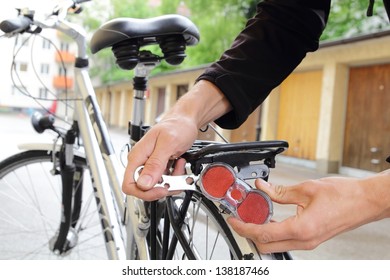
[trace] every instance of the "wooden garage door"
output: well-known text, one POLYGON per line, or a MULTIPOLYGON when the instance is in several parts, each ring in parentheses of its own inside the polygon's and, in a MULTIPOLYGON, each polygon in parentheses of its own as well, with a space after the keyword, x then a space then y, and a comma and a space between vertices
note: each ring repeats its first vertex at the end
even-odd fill
POLYGON ((315 160, 318 129, 318 125, 322 79, 322 71, 310 71, 308 72, 294 73, 287 78, 281 85, 277 138, 289 141, 290 147, 284 154, 286 155, 309 160, 315 160))
POLYGON ((390 64, 381 65, 351 68, 350 73, 347 109, 346 126, 344 142, 343 165, 349 167, 372 171, 380 171, 389 168, 389 164, 385 162, 385 158, 390 154, 390 64))
POLYGON ((261 107, 259 106, 248 118, 240 127, 236 129, 231 132, 230 142, 242 142, 255 141, 259 140, 261 131, 260 124, 261 111, 261 107))

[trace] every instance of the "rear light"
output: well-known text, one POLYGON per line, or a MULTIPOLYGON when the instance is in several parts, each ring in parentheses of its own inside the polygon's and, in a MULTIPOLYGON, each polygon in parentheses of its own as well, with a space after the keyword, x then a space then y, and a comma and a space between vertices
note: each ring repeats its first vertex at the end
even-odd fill
POLYGON ((220 203, 234 215, 241 219, 243 221, 249 223, 262 224, 268 222, 272 215, 273 208, 271 200, 267 194, 259 190, 253 189, 244 181, 236 177, 236 173, 229 165, 222 163, 209 164, 201 173, 199 183, 202 192, 205 196, 212 200, 220 203))

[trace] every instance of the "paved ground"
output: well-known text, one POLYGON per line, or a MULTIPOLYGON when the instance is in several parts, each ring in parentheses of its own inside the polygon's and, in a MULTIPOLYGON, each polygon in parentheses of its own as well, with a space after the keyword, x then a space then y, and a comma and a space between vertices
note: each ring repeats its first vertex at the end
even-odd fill
MULTIPOLYGON (((359 228, 355 230, 341 235, 323 244, 316 249, 311 251, 302 251, 292 252, 297 259, 385 259, 390 260, 390 219, 381 221, 373 223, 359 228)), ((50 141, 55 136, 48 134, 38 134, 34 132, 30 123, 30 118, 22 114, 11 114, 0 113, 0 129, 1 133, 0 148, 0 160, 19 151, 16 144, 30 142, 35 142, 50 141)), ((271 171, 271 182, 279 184, 292 184, 307 179, 318 178, 322 176, 315 172, 315 171, 286 164, 277 163, 277 168, 271 171)), ((111 129, 112 140, 117 153, 126 142, 128 138, 125 131, 116 129, 111 129)), ((282 219, 294 213, 294 208, 290 206, 285 206, 275 205, 274 214, 274 218, 278 220, 282 219)))

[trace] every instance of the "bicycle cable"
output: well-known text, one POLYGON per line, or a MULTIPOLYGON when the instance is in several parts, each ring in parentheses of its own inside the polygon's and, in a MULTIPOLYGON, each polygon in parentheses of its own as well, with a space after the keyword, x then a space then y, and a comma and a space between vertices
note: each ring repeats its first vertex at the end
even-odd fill
POLYGON ((20 93, 34 100, 38 105, 42 109, 46 112, 54 115, 56 118, 61 120, 70 125, 71 123, 67 121, 68 109, 74 107, 68 102, 73 101, 79 101, 83 99, 77 98, 68 98, 68 82, 66 76, 66 69, 64 59, 62 55, 60 50, 53 41, 39 34, 30 34, 30 36, 23 41, 17 49, 17 39, 15 42, 11 67, 11 80, 13 84, 18 90, 20 93), (41 85, 42 85, 45 91, 54 96, 56 96, 56 94, 48 88, 44 82, 40 78, 37 70, 34 63, 34 56, 33 54, 35 42, 35 36, 33 35, 37 35, 44 40, 48 41, 50 45, 54 47, 59 57, 62 69, 64 69, 65 75, 65 98, 50 98, 36 97, 31 94, 23 82, 16 68, 16 59, 20 51, 30 40, 32 36, 34 36, 30 50, 30 57, 32 68, 36 77, 41 85), (40 101, 57 101, 62 102, 65 106, 65 118, 62 117, 54 113, 49 111, 40 101), (19 84, 19 86, 15 79, 15 74, 19 84))

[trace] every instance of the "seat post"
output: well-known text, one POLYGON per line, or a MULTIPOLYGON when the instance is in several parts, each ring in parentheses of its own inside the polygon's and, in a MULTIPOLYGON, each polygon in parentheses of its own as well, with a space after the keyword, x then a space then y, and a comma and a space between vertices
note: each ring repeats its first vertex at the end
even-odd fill
POLYGON ((134 94, 133 95, 133 101, 132 118, 129 124, 129 129, 130 141, 131 145, 132 145, 139 141, 149 127, 145 125, 145 107, 146 93, 148 85, 148 78, 151 72, 155 67, 159 65, 160 59, 156 56, 150 56, 150 53, 147 54, 147 59, 142 59, 142 55, 140 61, 137 65, 134 70, 133 85, 134 94))

